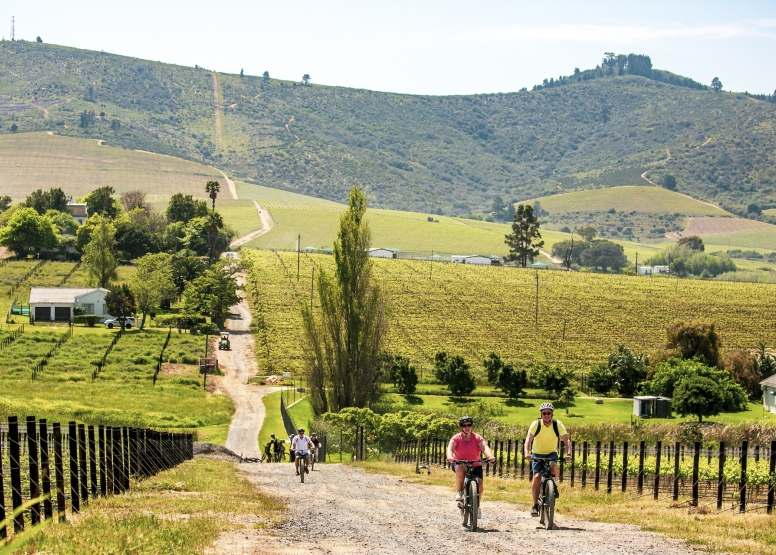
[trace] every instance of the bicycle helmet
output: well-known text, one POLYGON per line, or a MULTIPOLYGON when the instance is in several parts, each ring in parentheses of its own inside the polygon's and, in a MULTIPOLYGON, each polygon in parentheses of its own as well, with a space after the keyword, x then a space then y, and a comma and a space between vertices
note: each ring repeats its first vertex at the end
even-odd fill
POLYGON ((473 418, 469 416, 463 416, 459 418, 459 426, 461 426, 468 423, 473 425, 473 418))
POLYGON ((300 427, 301 428, 298 428, 297 432, 305 433, 303 432, 305 431, 304 428, 300 427))
POLYGON ((317 433, 313 432, 311 435, 311 437, 317 437, 317 433))
POLYGON ((540 411, 543 410, 548 409, 554 412, 554 407, 552 403, 542 403, 540 407, 540 411))

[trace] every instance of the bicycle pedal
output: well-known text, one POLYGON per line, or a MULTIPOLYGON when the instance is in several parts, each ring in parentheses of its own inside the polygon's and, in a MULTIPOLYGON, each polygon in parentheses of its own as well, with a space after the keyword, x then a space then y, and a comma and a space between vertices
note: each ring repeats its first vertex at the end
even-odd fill
POLYGON ((464 509, 464 505, 463 501, 458 501, 457 504, 458 508, 462 510, 464 509))

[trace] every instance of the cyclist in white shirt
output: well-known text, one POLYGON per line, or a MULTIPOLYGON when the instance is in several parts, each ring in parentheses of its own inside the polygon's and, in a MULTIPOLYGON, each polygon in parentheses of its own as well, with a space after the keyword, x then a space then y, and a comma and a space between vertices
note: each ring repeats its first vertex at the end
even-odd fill
POLYGON ((299 475, 299 458, 304 457, 307 464, 304 471, 309 474, 310 457, 310 447, 312 444, 311 438, 304 434, 304 428, 299 427, 298 430, 298 435, 293 437, 291 448, 295 453, 295 461, 296 475, 299 475))

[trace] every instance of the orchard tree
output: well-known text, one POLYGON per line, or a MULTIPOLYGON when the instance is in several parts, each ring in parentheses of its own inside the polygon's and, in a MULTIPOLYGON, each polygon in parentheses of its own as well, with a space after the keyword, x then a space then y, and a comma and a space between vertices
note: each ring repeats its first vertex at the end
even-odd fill
POLYGON ((700 423, 704 417, 716 416, 724 409, 724 400, 723 395, 718 384, 711 379, 698 376, 685 379, 676 387, 672 400, 672 407, 682 416, 692 415, 698 417, 700 423))
POLYGON ((544 241, 540 241, 541 237, 539 230, 539 222, 531 205, 524 205, 519 205, 515 214, 512 226, 512 233, 505 236, 505 242, 509 247, 510 253, 504 257, 505 262, 516 262, 525 268, 539 253, 539 249, 544 246, 544 241))
POLYGON ((411 365, 408 358, 401 356, 397 356, 393 358, 390 371, 390 380, 397 389, 400 394, 406 395, 413 394, 416 390, 418 379, 417 373, 415 367, 411 365))
POLYGON ((162 301, 173 299, 177 294, 172 271, 172 255, 165 253, 148 254, 136 260, 137 272, 131 276, 129 282, 130 288, 137 303, 138 308, 142 314, 142 318, 139 328, 143 330, 148 313, 159 307, 162 301))
POLYGON ((87 267, 90 280, 98 287, 107 288, 112 280, 117 279, 117 261, 115 251, 115 236, 116 230, 110 220, 98 214, 89 218, 93 225, 91 230, 90 239, 84 250, 83 262, 87 267))
POLYGON ((57 247, 59 240, 55 225, 47 216, 41 216, 33 208, 23 207, 16 210, 10 218, 6 226, 0 229, 0 244, 22 256, 35 253, 45 249, 53 249, 57 247))

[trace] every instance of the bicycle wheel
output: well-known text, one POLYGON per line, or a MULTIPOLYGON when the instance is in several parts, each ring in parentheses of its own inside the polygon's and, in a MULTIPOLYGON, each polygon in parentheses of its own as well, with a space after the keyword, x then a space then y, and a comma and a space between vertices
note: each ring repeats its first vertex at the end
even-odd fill
POLYGON ((470 507, 470 494, 469 496, 470 484, 465 482, 463 491, 464 495, 464 498, 461 502, 461 508, 460 508, 462 520, 462 526, 468 527, 469 523, 470 507))
POLYGON ((299 466, 301 479, 301 483, 304 483, 305 479, 306 461, 305 457, 300 457, 300 464, 299 466))
POLYGON ((547 480, 545 484, 545 494, 544 511, 545 513, 544 518, 545 522, 544 523, 547 530, 552 530, 554 523, 554 514, 556 491, 556 485, 554 480, 547 480))
POLYGON ((469 529, 473 532, 477 531, 478 520, 479 500, 478 481, 476 480, 470 483, 471 493, 471 498, 470 521, 470 525, 469 529))
POLYGON ((314 470, 315 462, 315 455, 312 453, 311 452, 310 459, 310 470, 311 472, 314 470))

